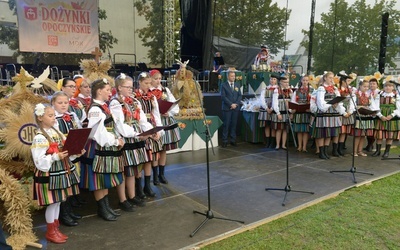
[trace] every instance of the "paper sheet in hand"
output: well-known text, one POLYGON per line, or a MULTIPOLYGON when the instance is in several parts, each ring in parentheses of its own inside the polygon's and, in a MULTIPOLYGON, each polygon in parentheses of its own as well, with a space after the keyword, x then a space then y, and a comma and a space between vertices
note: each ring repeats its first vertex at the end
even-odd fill
POLYGON ((158 101, 159 110, 160 114, 165 114, 167 113, 173 108, 177 105, 180 100, 181 99, 176 100, 175 102, 171 102, 160 99, 156 100, 158 101))
POLYGON ((68 155, 72 155, 81 154, 82 149, 84 149, 86 143, 92 130, 92 128, 83 128, 79 129, 74 129, 69 131, 67 138, 63 147, 63 151, 67 150, 68 151, 68 155))
POLYGON ((153 128, 138 135, 139 136, 145 136, 154 134, 164 129, 169 128, 169 126, 157 126, 153 128))
POLYGON ((296 113, 304 113, 308 111, 305 111, 310 109, 310 104, 301 104, 293 102, 289 102, 289 109, 296 110, 296 113))
POLYGON ((338 96, 336 97, 330 101, 326 103, 328 104, 332 104, 332 105, 340 102, 344 100, 345 98, 346 100, 346 97, 338 96))

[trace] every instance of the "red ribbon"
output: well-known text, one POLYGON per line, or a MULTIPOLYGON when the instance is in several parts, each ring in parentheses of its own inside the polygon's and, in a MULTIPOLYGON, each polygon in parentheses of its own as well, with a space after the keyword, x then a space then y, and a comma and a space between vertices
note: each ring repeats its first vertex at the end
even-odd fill
POLYGON ((102 106, 103 109, 106 114, 110 114, 110 111, 107 104, 105 102, 102 106))
POLYGON ((87 97, 85 98, 84 99, 85 103, 88 105, 90 105, 91 101, 91 97, 87 97))
POLYGON ((129 105, 133 105, 133 99, 130 97, 125 97, 124 99, 125 103, 127 103, 129 105))
POLYGON ((330 93, 334 93, 334 86, 324 86, 326 91, 326 92, 330 93))
POLYGON ((156 96, 157 99, 160 99, 162 96, 162 91, 158 89, 154 89, 150 92, 155 96, 156 96))
POLYGON ((140 119, 140 109, 138 108, 134 110, 133 115, 133 119, 137 120, 138 122, 140 119))
POLYGON ((71 121, 71 115, 67 114, 64 114, 62 118, 64 121, 69 122, 71 121))
POLYGON ((69 101, 69 105, 75 108, 79 107, 78 106, 78 101, 75 99, 70 99, 69 101))
POLYGON ((51 142, 48 149, 47 148, 46 154, 49 154, 50 155, 54 153, 58 153, 59 152, 58 143, 56 142, 51 142))

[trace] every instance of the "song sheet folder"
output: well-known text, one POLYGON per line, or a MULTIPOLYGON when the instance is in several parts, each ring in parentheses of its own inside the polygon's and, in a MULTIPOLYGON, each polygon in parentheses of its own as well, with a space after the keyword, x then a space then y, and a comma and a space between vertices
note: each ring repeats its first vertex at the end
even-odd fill
POLYGON ((306 113, 310 108, 310 104, 301 104, 294 102, 289 102, 289 109, 296 110, 296 113, 306 113))
POLYGON ((143 132, 137 136, 146 136, 154 134, 164 129, 166 129, 170 127, 168 126, 157 126, 147 131, 143 132))
POLYGON ((158 101, 159 110, 160 114, 165 114, 167 113, 173 108, 177 105, 180 100, 181 99, 179 99, 174 102, 170 102, 165 100, 160 99, 156 100, 158 101))
POLYGON ((83 150, 85 146, 90 134, 92 130, 92 128, 82 128, 80 129, 73 129, 69 131, 67 138, 65 142, 62 150, 64 151, 68 150, 68 155, 72 155, 81 154, 82 148, 83 150))
POLYGON ((346 97, 338 96, 336 97, 330 101, 326 103, 328 104, 332 104, 332 105, 340 102, 344 100, 345 98, 346 100, 346 97))

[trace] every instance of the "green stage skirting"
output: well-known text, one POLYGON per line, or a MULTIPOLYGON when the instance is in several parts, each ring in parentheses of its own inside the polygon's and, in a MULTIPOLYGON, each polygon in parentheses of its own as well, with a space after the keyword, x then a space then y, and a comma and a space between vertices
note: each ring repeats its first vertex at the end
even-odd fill
MULTIPOLYGON (((180 130, 181 139, 179 142, 179 148, 182 148, 184 144, 185 144, 187 140, 194 132, 204 141, 206 141, 206 135, 205 133, 206 127, 204 124, 204 120, 177 120, 180 130)), ((206 121, 209 125, 210 133, 210 138, 212 138, 215 132, 220 128, 223 123, 219 117, 217 116, 206 116, 206 121)))
POLYGON ((265 134, 264 129, 264 127, 260 127, 258 117, 259 113, 257 112, 252 112, 242 111, 243 122, 242 123, 242 136, 244 141, 254 143, 263 143, 264 141, 265 134))

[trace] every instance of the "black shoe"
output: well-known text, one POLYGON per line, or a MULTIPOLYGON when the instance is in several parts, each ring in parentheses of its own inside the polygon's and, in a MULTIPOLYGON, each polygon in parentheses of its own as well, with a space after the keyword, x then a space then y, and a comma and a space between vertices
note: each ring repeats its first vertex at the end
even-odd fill
POLYGON ((134 198, 130 199, 127 200, 134 206, 142 207, 146 206, 146 202, 142 200, 136 196, 134 198))
POLYGON ((121 214, 117 212, 113 209, 110 206, 108 198, 108 195, 105 195, 103 199, 106 206, 106 208, 109 212, 111 214, 116 217, 121 216, 121 214))
POLYGON ((230 144, 235 147, 237 146, 236 142, 231 142, 230 144))
POLYGON ((159 176, 159 181, 164 184, 168 184, 167 178, 166 180, 164 173, 165 167, 166 166, 159 166, 159 174, 158 178, 159 176))
POLYGON ((158 172, 158 166, 154 167, 152 167, 153 173, 153 184, 157 186, 158 185, 160 185, 159 177, 158 172))
POLYGON ((226 148, 227 147, 227 143, 225 142, 223 142, 222 145, 223 148, 226 148))
POLYGON ((117 217, 110 213, 110 212, 107 208, 107 206, 105 200, 106 197, 103 197, 103 198, 97 201, 98 209, 97 213, 99 217, 100 217, 107 221, 116 221, 117 219, 117 217))
POLYGON ((121 210, 128 212, 134 212, 135 210, 132 204, 126 200, 123 202, 119 202, 119 204, 118 205, 121 210))
POLYGON ((75 220, 82 219, 82 215, 78 214, 75 213, 71 211, 69 214, 71 218, 73 218, 75 220))
POLYGON ((143 190, 144 194, 149 197, 155 197, 156 195, 154 191, 152 189, 150 185, 150 176, 145 176, 145 184, 143 190))
POLYGON ((67 198, 67 202, 65 202, 65 206, 63 207, 72 219, 77 220, 82 218, 82 216, 78 214, 77 214, 73 211, 72 206, 70 201, 76 199, 72 196, 71 196, 67 198))
POLYGON ((61 202, 60 209, 59 221, 64 225, 69 226, 77 226, 78 224, 78 222, 74 219, 71 217, 70 212, 68 208, 69 204, 68 202, 61 202))
POLYGON ((148 197, 144 194, 141 182, 142 181, 142 177, 138 178, 135 177, 135 188, 136 196, 140 197, 139 198, 143 200, 147 198, 148 197))

